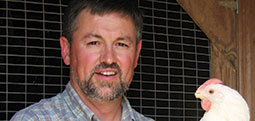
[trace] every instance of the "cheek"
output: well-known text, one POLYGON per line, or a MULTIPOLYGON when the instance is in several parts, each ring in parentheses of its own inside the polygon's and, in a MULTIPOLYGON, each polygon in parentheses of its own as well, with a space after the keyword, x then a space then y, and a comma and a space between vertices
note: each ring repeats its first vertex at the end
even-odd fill
POLYGON ((75 63, 72 63, 73 68, 76 72, 80 79, 85 80, 83 79, 87 79, 87 76, 89 76, 91 72, 96 65, 98 57, 98 55, 93 53, 88 53, 88 52, 81 49, 80 48, 74 56, 73 54, 72 61, 73 62, 75 63))
POLYGON ((123 55, 119 56, 119 61, 121 69, 123 74, 122 74, 126 81, 132 80, 131 79, 133 75, 134 69, 137 62, 134 60, 136 60, 134 55, 130 56, 125 55, 127 56, 124 55, 126 54, 121 54, 123 55))
POLYGON ((128 53, 117 54, 119 55, 118 60, 121 62, 119 63, 123 63, 121 64, 126 68, 133 68, 134 69, 137 62, 136 61, 135 54, 132 52, 128 53))

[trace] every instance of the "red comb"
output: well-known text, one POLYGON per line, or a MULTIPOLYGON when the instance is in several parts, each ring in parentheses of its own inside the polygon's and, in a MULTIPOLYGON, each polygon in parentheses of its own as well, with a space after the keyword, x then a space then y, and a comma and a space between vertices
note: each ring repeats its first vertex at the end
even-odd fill
POLYGON ((220 80, 216 78, 213 78, 208 80, 199 87, 198 90, 203 89, 207 86, 211 84, 220 84, 224 83, 220 80))

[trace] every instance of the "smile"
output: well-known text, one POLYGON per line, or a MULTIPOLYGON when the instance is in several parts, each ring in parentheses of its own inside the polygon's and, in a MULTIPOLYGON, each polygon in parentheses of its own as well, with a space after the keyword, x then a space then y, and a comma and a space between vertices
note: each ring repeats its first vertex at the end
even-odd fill
POLYGON ((106 72, 102 72, 98 73, 98 74, 106 76, 114 76, 118 73, 111 71, 104 71, 106 72))

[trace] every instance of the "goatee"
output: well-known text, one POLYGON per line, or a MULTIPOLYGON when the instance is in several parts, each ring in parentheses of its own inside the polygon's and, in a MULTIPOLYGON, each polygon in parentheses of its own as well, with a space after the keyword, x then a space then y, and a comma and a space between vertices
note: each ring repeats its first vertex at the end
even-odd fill
POLYGON ((77 82, 82 91, 83 91, 84 95, 93 100, 104 101, 108 102, 113 100, 123 95, 127 90, 129 86, 129 83, 125 83, 128 82, 122 79, 121 80, 122 74, 122 72, 118 64, 115 63, 111 64, 102 63, 98 65, 91 71, 91 72, 87 79, 83 80, 80 80, 72 68, 71 66, 71 75, 73 80, 77 82), (92 78, 96 71, 101 69, 105 69, 106 68, 110 68, 115 69, 117 70, 119 75, 118 80, 117 80, 110 82, 99 80, 98 82, 94 82, 92 79, 92 78), (106 88, 108 90, 103 90, 106 88))

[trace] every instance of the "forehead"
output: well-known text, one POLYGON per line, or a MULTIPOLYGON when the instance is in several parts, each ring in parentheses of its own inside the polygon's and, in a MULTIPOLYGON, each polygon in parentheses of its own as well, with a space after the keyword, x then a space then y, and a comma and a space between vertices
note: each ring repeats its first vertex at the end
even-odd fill
MULTIPOLYGON (((104 19, 104 21, 107 20, 115 20, 115 22, 118 22, 116 23, 115 24, 120 23, 119 22, 123 22, 128 23, 130 27, 134 27, 135 28, 134 20, 129 16, 121 12, 122 13, 117 12, 113 12, 97 13, 93 13, 89 10, 85 9, 86 10, 82 10, 79 14, 76 19, 76 23, 87 21, 93 22, 93 21, 95 22, 100 19, 104 19)), ((114 23, 112 23, 113 25, 114 23)))
POLYGON ((114 12, 102 14, 93 14, 89 11, 87 10, 83 10, 77 17, 76 22, 76 26, 77 26, 75 31, 80 29, 92 32, 96 32, 105 30, 106 31, 110 32, 114 32, 128 35, 129 37, 130 35, 133 40, 133 36, 135 37, 136 34, 135 29, 135 25, 131 17, 120 13, 114 12))

